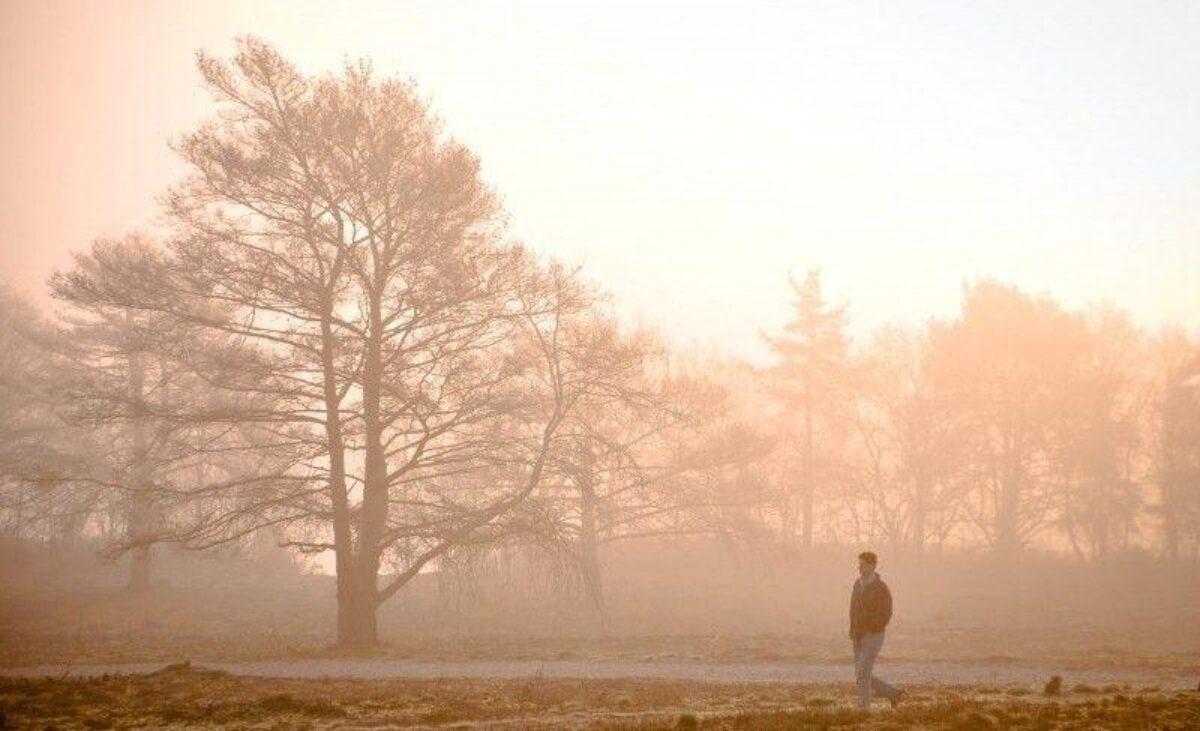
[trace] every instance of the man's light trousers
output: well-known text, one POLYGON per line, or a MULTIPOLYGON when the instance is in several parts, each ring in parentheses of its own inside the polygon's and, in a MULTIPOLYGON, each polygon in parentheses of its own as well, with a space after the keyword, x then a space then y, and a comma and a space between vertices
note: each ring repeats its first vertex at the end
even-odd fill
POLYGON ((895 687, 873 675, 873 668, 877 657, 882 647, 885 636, 883 632, 865 634, 853 640, 853 645, 856 677, 860 708, 867 709, 870 705, 872 690, 885 698, 892 698, 897 691, 895 687))

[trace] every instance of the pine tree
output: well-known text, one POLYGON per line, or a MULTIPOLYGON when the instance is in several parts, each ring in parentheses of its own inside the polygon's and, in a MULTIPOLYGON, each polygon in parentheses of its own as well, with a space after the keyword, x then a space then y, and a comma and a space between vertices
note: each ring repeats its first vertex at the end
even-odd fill
POLYGON ((765 337, 778 361, 771 371, 775 395, 784 410, 784 418, 791 423, 800 425, 799 445, 801 464, 799 481, 786 491, 783 506, 783 529, 785 537, 790 540, 795 536, 797 516, 801 519, 801 544, 807 548, 813 544, 813 512, 819 444, 817 431, 821 420, 832 415, 836 406, 838 393, 846 383, 849 372, 848 342, 844 332, 847 320, 845 307, 832 307, 825 302, 818 272, 811 269, 802 283, 788 277, 794 294, 792 319, 784 326, 783 335, 765 337))

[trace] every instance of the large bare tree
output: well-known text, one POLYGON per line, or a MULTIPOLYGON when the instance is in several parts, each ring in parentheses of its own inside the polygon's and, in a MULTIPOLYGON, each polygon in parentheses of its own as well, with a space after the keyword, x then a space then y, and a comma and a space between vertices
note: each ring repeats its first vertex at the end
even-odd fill
POLYGON ((376 78, 367 64, 349 65, 339 75, 307 78, 264 43, 246 38, 229 64, 201 54, 198 65, 221 110, 217 117, 180 141, 177 148, 193 172, 169 193, 171 275, 151 285, 107 291, 112 305, 169 315, 184 327, 213 333, 202 345, 182 348, 176 359, 225 396, 189 410, 187 420, 239 429, 246 454, 260 454, 259 470, 242 469, 193 490, 190 499, 208 501, 175 536, 197 547, 228 541, 269 525, 285 527, 292 546, 309 552, 332 551, 336 558, 339 644, 356 647, 377 642, 376 609, 437 557, 464 541, 476 540, 539 485, 560 424, 584 393, 608 377, 595 339, 565 337, 585 319, 590 297, 571 272, 541 264, 523 248, 503 241, 499 208, 470 151, 446 137, 411 83, 376 78))

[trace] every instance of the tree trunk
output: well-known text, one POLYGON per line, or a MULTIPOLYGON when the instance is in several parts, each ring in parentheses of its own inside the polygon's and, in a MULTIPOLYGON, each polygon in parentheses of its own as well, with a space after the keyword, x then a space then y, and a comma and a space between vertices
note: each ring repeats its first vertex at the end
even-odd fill
POLYGON ((925 545, 927 498, 928 487, 924 478, 918 473, 916 480, 912 522, 911 547, 917 557, 924 556, 925 545))
POLYGON ((22 483, 17 486, 17 497, 15 513, 14 538, 13 558, 18 562, 23 558, 24 519, 25 486, 22 483))
POLYGON ((1019 487, 1014 478, 1010 477, 1001 482, 998 508, 996 518, 996 544, 997 552, 1004 556, 1013 556, 1019 551, 1020 543, 1017 526, 1020 494, 1019 487))
POLYGON ((597 501, 593 478, 590 449, 584 448, 585 455, 577 477, 581 500, 580 521, 579 554, 580 570, 585 589, 592 604, 602 617, 606 614, 601 569, 598 556, 597 501))
POLYGON ((813 539, 814 453, 813 420, 811 398, 806 390, 805 423, 805 470, 802 497, 802 521, 802 546, 807 549, 813 546, 813 539))
POLYGON ((1016 556, 1020 547, 1019 524, 1021 503, 1022 475, 1021 462, 1017 438, 1007 434, 1004 438, 1001 468, 999 478, 997 508, 995 518, 996 549, 998 554, 1009 557, 1016 556))
POLYGON ((794 541, 796 532, 796 514, 795 505, 798 496, 793 488, 788 493, 783 496, 781 511, 781 524, 784 542, 789 545, 794 541))
POLYGON ((352 645, 361 646, 377 644, 377 628, 375 612, 379 602, 378 588, 378 574, 388 511, 388 474, 381 414, 383 361, 382 354, 383 328, 379 288, 371 291, 369 319, 370 324, 363 361, 362 398, 365 454, 364 467, 363 499, 359 517, 358 544, 354 567, 355 572, 347 618, 352 645))
POLYGON ((1163 548, 1163 552, 1166 559, 1173 562, 1179 558, 1179 537, 1180 533, 1178 519, 1179 515, 1174 503, 1172 486, 1168 483, 1168 478, 1160 479, 1163 548))
POLYGON ((336 592, 338 606, 337 643, 339 647, 350 647, 362 644, 365 636, 370 636, 370 643, 374 644, 374 634, 364 621, 360 620, 362 599, 355 590, 355 568, 350 508, 346 480, 344 441, 341 421, 339 392, 335 361, 335 343, 332 324, 332 295, 326 291, 323 303, 322 344, 323 389, 325 412, 325 428, 330 470, 328 486, 332 510, 335 560, 336 592))
POLYGON ((376 614, 377 602, 374 584, 364 588, 356 577, 339 577, 337 628, 337 646, 343 649, 368 649, 378 645, 377 618, 376 614))
POLYGON ((593 607, 602 615, 606 615, 606 606, 603 589, 603 580, 599 557, 598 543, 595 532, 594 524, 581 526, 580 547, 580 568, 585 588, 593 607))
POLYGON ((127 395, 134 412, 132 420, 132 460, 128 470, 129 480, 128 538, 132 548, 131 560, 127 588, 131 591, 146 591, 150 584, 150 567, 153 524, 151 497, 148 492, 149 468, 148 442, 144 420, 143 407, 145 372, 141 354, 135 351, 128 356, 127 395))
POLYGON ((145 591, 150 587, 151 567, 151 545, 144 544, 134 547, 131 553, 131 560, 127 589, 133 592, 140 592, 145 591))

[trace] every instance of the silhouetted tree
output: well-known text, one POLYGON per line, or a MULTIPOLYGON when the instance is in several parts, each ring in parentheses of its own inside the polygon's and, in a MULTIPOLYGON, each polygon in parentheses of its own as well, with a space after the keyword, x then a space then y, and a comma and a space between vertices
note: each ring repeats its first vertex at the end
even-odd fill
POLYGON ((167 204, 173 226, 170 292, 142 292, 127 302, 113 292, 113 304, 169 314, 183 325, 219 334, 220 346, 189 357, 191 368, 228 394, 222 405, 192 418, 237 426, 262 457, 260 472, 195 491, 238 497, 216 502, 178 535, 194 547, 232 540, 266 526, 286 526, 299 550, 336 554, 339 643, 349 647, 377 642, 376 610, 428 564, 454 547, 483 536, 539 485, 558 427, 586 390, 605 380, 591 341, 565 338, 586 311, 590 297, 569 272, 539 265, 524 249, 501 241, 497 202, 479 178, 476 158, 443 134, 410 83, 375 79, 366 64, 348 66, 338 77, 307 78, 261 41, 247 39, 230 64, 202 55, 199 66, 222 114, 181 141, 177 148, 194 172, 173 190, 167 204))
POLYGON ((1158 492, 1156 510, 1161 525, 1163 555, 1172 560, 1179 558, 1189 543, 1194 551, 1200 550, 1200 350, 1195 343, 1179 333, 1168 333, 1157 345, 1165 360, 1163 386, 1155 412, 1158 430, 1154 458, 1154 479, 1158 492))
POLYGON ((600 552, 606 533, 612 530, 612 514, 628 492, 645 484, 647 466, 640 464, 634 449, 655 434, 667 410, 646 377, 646 368, 655 355, 655 346, 644 333, 620 337, 614 320, 596 317, 587 327, 596 336, 615 349, 608 353, 611 390, 585 395, 560 427, 560 448, 551 456, 547 478, 527 506, 529 522, 542 545, 551 551, 567 553, 593 606, 602 613, 604 607, 600 552))
POLYGON ((1123 313, 1110 309, 1100 311, 1088 325, 1087 350, 1065 388, 1062 410, 1053 416, 1055 439, 1055 475, 1063 493, 1059 522, 1077 555, 1099 560, 1130 543, 1141 504, 1138 487, 1139 456, 1138 411, 1143 405, 1135 383, 1137 365, 1145 360, 1141 335, 1123 313))
POLYGON ((41 534, 51 540, 75 537, 96 505, 96 495, 75 490, 67 481, 67 473, 77 457, 84 454, 87 439, 73 431, 58 418, 55 375, 60 366, 60 354, 66 345, 34 306, 6 285, 0 285, 0 510, 4 513, 7 533, 17 543, 41 534))
POLYGON ((729 479, 761 453, 761 442, 726 419, 727 406, 720 388, 700 374, 670 371, 661 349, 644 336, 636 335, 619 342, 626 352, 608 371, 613 388, 582 400, 561 429, 564 447, 552 460, 553 474, 527 508, 542 513, 542 519, 534 521, 549 549, 570 554, 584 589, 594 608, 604 615, 604 597, 601 550, 620 541, 692 535, 745 532, 746 528, 727 511, 744 506, 751 497, 728 488, 729 479))
POLYGON ((189 442, 195 405, 207 388, 179 358, 187 351, 201 346, 196 328, 182 327, 177 320, 143 303, 117 304, 114 299, 137 300, 138 293, 162 293, 170 276, 164 248, 137 233, 120 240, 98 240, 87 253, 74 255, 74 267, 51 278, 51 295, 66 306, 59 314, 71 347, 64 353, 66 362, 55 374, 60 394, 59 411, 69 423, 104 441, 105 450, 79 462, 70 478, 111 493, 124 533, 104 549, 111 556, 130 553, 129 589, 142 590, 150 585, 152 546, 169 534, 165 503, 172 475, 202 455, 189 442))
POLYGON ((1055 416, 1067 407, 1066 395, 1077 368, 1087 351, 1087 333, 1082 321, 1046 297, 1031 297, 1012 288, 984 280, 966 290, 961 317, 955 322, 934 325, 931 331, 930 377, 937 396, 962 416, 962 426, 971 439, 971 494, 966 503, 969 516, 987 540, 1000 554, 1012 555, 1055 516, 1062 497, 1051 476, 1055 416))
POLYGON ((819 274, 811 270, 802 283, 789 278, 794 295, 792 319, 784 326, 783 333, 766 339, 778 361, 771 369, 772 386, 783 409, 783 418, 789 430, 798 428, 799 434, 788 439, 796 448, 800 456, 799 479, 789 479, 784 492, 782 510, 782 528, 785 538, 791 540, 795 535, 797 518, 801 527, 801 545, 809 548, 813 542, 814 498, 818 479, 821 427, 830 427, 843 401, 848 375, 848 342, 844 334, 846 320, 845 307, 831 308, 823 299, 819 274))
POLYGON ((859 540, 883 539, 921 554, 930 542, 941 544, 961 522, 969 440, 965 437, 961 417, 950 408, 930 384, 927 371, 929 345, 924 333, 887 329, 879 331, 860 355, 855 383, 852 450, 849 456, 853 490, 846 495, 855 524, 869 529, 859 540), (859 503, 865 504, 866 515, 857 515, 859 503))

